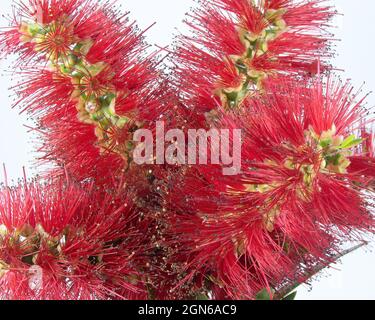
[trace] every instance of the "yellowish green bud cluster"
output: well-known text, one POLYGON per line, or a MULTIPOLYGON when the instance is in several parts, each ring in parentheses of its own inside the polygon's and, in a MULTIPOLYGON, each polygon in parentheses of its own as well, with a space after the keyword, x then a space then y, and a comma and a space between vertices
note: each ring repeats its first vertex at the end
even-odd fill
POLYGON ((283 15, 287 12, 283 9, 275 10, 271 9, 266 12, 265 17, 267 26, 263 31, 258 34, 254 34, 250 32, 243 27, 239 26, 238 31, 239 37, 246 50, 242 55, 232 55, 228 57, 229 63, 234 63, 241 83, 235 87, 216 89, 216 93, 220 98, 225 109, 235 109, 241 106, 244 100, 248 97, 263 89, 263 82, 267 77, 267 73, 259 70, 255 70, 252 64, 252 60, 267 53, 269 42, 274 40, 280 36, 288 27, 283 19, 283 15))
POLYGON ((353 154, 353 149, 364 141, 361 139, 357 139, 355 135, 351 135, 346 138, 336 134, 337 130, 334 124, 331 129, 323 132, 319 135, 311 128, 305 131, 306 147, 315 149, 316 153, 319 155, 318 163, 299 164, 297 160, 290 158, 287 159, 284 164, 286 168, 293 170, 299 170, 303 176, 303 184, 297 191, 299 198, 305 201, 310 201, 313 190, 313 184, 318 172, 326 174, 330 174, 334 173, 339 174, 343 174, 347 173, 347 169, 350 165, 349 157, 353 154))
MULTIPOLYGON (((349 158, 353 153, 353 149, 362 143, 364 139, 358 139, 355 135, 351 135, 345 138, 343 135, 337 135, 337 131, 334 124, 331 129, 318 134, 311 128, 305 131, 305 137, 306 143, 298 148, 299 151, 307 149, 313 149, 318 156, 315 163, 299 163, 297 158, 289 157, 284 161, 283 166, 290 170, 298 170, 301 174, 302 178, 301 183, 296 186, 296 191, 298 198, 305 202, 310 202, 314 188, 314 182, 318 173, 329 174, 345 174, 350 164, 349 158)), ((269 207, 272 199, 268 199, 263 206, 258 208, 263 214, 263 220, 265 228, 271 233, 273 230, 276 219, 280 214, 280 205, 274 205, 270 211, 269 207)), ((282 185, 282 183, 276 183, 269 184, 244 184, 244 192, 259 193, 266 193, 276 189, 282 185)), ((264 163, 273 166, 277 166, 277 162, 268 160, 264 163)), ((241 193, 231 189, 228 191, 233 194, 241 193)))
MULTIPOLYGON (((42 243, 44 248, 47 247, 50 254, 57 257, 61 254, 61 245, 65 242, 66 233, 65 233, 58 237, 52 237, 45 231, 41 225, 37 225, 34 229, 31 225, 26 224, 23 227, 13 231, 8 231, 4 225, 0 225, 0 244, 7 240, 7 245, 17 248, 22 254, 21 261, 29 265, 35 265, 42 243)), ((8 269, 8 265, 4 262, 0 261, 0 277, 2 275, 1 270, 3 270, 3 276, 8 269)))
POLYGON ((7 264, 4 263, 4 262, 0 260, 0 278, 5 275, 8 271, 8 267, 9 268, 7 264))
POLYGON ((107 64, 103 62, 92 64, 87 61, 86 57, 93 44, 92 39, 80 39, 75 36, 67 17, 59 21, 53 22, 47 25, 43 25, 36 23, 22 23, 20 30, 20 37, 23 42, 30 42, 35 44, 34 48, 36 52, 43 53, 50 63, 52 69, 65 77, 69 77, 74 87, 74 90, 71 97, 76 103, 78 114, 78 118, 81 122, 95 126, 95 133, 99 141, 99 146, 103 150, 113 150, 127 159, 128 155, 124 153, 124 148, 120 149, 113 149, 117 144, 112 141, 111 133, 123 128, 131 120, 127 117, 116 114, 116 100, 118 93, 110 83, 111 77, 111 73, 107 64), (96 83, 96 77, 105 70, 108 74, 108 83, 104 84, 96 83))
MULTIPOLYGON (((0 260, 0 279, 8 270, 8 266, 4 261, 0 260)), ((6 236, 7 232, 7 228, 3 225, 0 225, 0 247, 2 244, 4 236, 6 236)))
MULTIPOLYGON (((4 225, 0 225, 0 245, 5 241, 7 241, 7 246, 11 246, 17 249, 17 251, 21 253, 20 259, 26 264, 31 266, 37 264, 37 259, 41 248, 48 250, 49 254, 57 258, 62 257, 62 248, 65 244, 68 237, 83 237, 84 235, 83 230, 75 228, 69 226, 65 228, 61 234, 57 236, 53 236, 47 233, 41 225, 39 224, 34 227, 28 224, 27 224, 16 230, 8 230, 4 225)), ((4 275, 9 269, 9 267, 6 262, 0 260, 0 277, 4 275)), ((90 263, 96 264, 102 262, 102 254, 94 257, 90 257, 90 263)))

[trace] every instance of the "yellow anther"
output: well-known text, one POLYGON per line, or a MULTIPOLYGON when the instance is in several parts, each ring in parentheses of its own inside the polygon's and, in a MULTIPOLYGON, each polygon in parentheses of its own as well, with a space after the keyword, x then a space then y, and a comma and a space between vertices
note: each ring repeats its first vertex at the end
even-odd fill
POLYGON ((0 225, 0 237, 3 237, 7 235, 8 231, 6 226, 4 225, 0 225))
POLYGON ((4 276, 8 271, 9 270, 9 266, 4 262, 0 260, 0 278, 4 276))
POLYGON ((277 205, 265 213, 263 215, 263 222, 265 227, 268 232, 273 232, 276 221, 276 220, 280 215, 280 209, 277 205))

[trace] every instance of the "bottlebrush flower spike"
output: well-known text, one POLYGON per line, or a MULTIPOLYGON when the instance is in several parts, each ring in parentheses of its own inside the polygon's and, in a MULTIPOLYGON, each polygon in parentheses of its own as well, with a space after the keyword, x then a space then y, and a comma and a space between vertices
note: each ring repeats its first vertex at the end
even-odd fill
MULTIPOLYGON (((267 202, 264 218, 265 229, 272 232, 281 219, 283 232, 287 233, 289 238, 298 238, 302 245, 312 250, 319 247, 319 241, 323 243, 322 239, 302 238, 302 226, 317 223, 329 229, 338 227, 339 231, 331 233, 346 239, 352 230, 373 231, 373 219, 370 213, 372 208, 367 190, 370 182, 374 179, 374 166, 375 160, 367 150, 372 134, 365 140, 361 138, 361 132, 372 130, 373 120, 370 114, 362 105, 363 99, 359 99, 348 82, 344 85, 329 78, 324 86, 319 80, 311 84, 304 82, 301 86, 289 83, 267 87, 270 96, 263 102, 255 101, 250 108, 254 114, 243 117, 247 137, 244 143, 244 155, 249 167, 244 169, 244 189, 239 192, 244 195, 252 193, 263 198, 267 202), (254 179, 254 183, 247 183, 245 178, 254 179)), ((320 226, 316 226, 313 230, 318 234, 320 226)))
POLYGON ((222 176, 219 167, 199 167, 200 172, 185 178, 183 186, 176 193, 199 187, 199 192, 189 192, 183 202, 177 195, 171 202, 175 213, 171 227, 171 238, 182 245, 183 251, 177 253, 176 260, 185 254, 189 256, 189 262, 183 269, 187 274, 185 280, 191 280, 197 273, 211 280, 202 288, 209 292, 216 292, 235 299, 254 298, 262 288, 268 288, 271 293, 288 281, 302 283, 316 264, 328 265, 346 241, 362 241, 365 234, 374 232, 373 204, 374 192, 373 187, 375 158, 368 148, 372 145, 373 120, 369 110, 364 109, 363 101, 348 83, 344 84, 329 79, 323 84, 320 80, 296 82, 290 81, 266 85, 267 95, 262 98, 246 101, 242 114, 222 115, 221 126, 227 128, 243 128, 244 132, 242 159, 243 165, 242 174, 235 178, 222 176))
POLYGON ((85 299, 133 299, 145 297, 145 287, 142 276, 137 269, 144 253, 141 247, 144 235, 135 229, 132 222, 136 216, 131 204, 125 195, 115 194, 103 196, 91 183, 81 187, 67 182, 56 181, 42 185, 36 182, 30 183, 12 188, 4 187, 0 193, 0 299, 66 299, 70 300, 85 299))
POLYGON ((129 22, 126 16, 113 10, 113 2, 99 3, 95 1, 73 0, 56 1, 30 0, 29 4, 19 3, 11 27, 0 34, 0 43, 7 53, 14 52, 19 53, 19 62, 22 66, 21 81, 15 89, 19 98, 16 104, 20 104, 39 122, 46 148, 45 160, 52 160, 67 167, 80 178, 86 178, 91 175, 100 177, 112 175, 114 171, 126 168, 132 146, 131 139, 132 131, 142 125, 142 121, 151 115, 158 106, 155 96, 152 92, 157 84, 157 72, 152 57, 145 58, 144 52, 148 47, 143 41, 141 32, 129 22))
POLYGON ((324 60, 329 56, 328 47, 329 36, 324 30, 333 14, 333 10, 322 1, 267 0, 263 1, 235 0, 212 0, 203 2, 199 8, 189 15, 191 19, 187 23, 193 32, 193 36, 181 36, 177 42, 177 51, 172 58, 176 65, 176 81, 183 92, 187 100, 186 104, 203 112, 210 111, 220 105, 226 109, 238 109, 247 98, 263 92, 265 82, 269 79, 273 79, 285 76, 304 75, 317 72, 318 59, 324 60))

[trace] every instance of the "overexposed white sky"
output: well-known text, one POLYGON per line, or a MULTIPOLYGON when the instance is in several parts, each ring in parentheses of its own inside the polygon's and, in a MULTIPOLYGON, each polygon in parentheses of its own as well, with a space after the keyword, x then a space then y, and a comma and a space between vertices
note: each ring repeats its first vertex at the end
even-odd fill
MULTIPOLYGON (((335 32, 340 41, 335 44, 338 55, 332 62, 339 69, 346 69, 340 73, 342 78, 351 78, 353 84, 358 88, 365 82, 363 89, 367 92, 375 89, 375 61, 374 57, 375 47, 374 37, 375 7, 375 0, 330 0, 343 15, 336 19, 335 23, 338 27, 335 32)), ((375 299, 375 275, 374 271, 375 263, 375 253, 368 248, 359 250, 342 259, 342 264, 338 264, 315 279, 311 287, 305 286, 298 290, 298 299, 375 299)), ((9 178, 16 180, 22 176, 22 167, 25 166, 29 175, 37 173, 31 164, 35 156, 33 146, 24 124, 29 123, 24 115, 20 116, 17 109, 11 109, 11 93, 8 89, 11 85, 11 73, 4 71, 9 69, 10 61, 0 61, 0 164, 5 162, 9 178)), ((154 22, 158 22, 147 34, 148 43, 166 46, 171 44, 173 36, 176 32, 176 28, 181 31, 185 30, 182 21, 186 12, 194 5, 193 0, 120 0, 123 10, 131 10, 131 17, 137 20, 140 27, 145 28, 154 22)), ((0 0, 0 14, 11 13, 11 0, 0 0)), ((369 105, 375 105, 375 97, 373 93, 367 100, 369 105)), ((0 17, 0 26, 5 25, 5 20, 0 17)), ((0 182, 4 179, 2 170, 0 170, 0 182)))

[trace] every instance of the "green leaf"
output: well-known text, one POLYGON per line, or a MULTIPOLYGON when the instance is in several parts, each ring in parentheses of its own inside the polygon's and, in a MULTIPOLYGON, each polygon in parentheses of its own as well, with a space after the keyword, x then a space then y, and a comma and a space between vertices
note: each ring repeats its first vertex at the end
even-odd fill
POLYGON ((295 291, 287 295, 283 298, 280 300, 295 300, 297 293, 297 291, 295 291))
POLYGON ((42 29, 39 25, 35 23, 36 24, 30 24, 28 27, 28 32, 33 36, 37 36, 35 35, 39 34, 42 29))
POLYGON ((328 164, 332 164, 336 166, 338 166, 340 162, 340 160, 342 156, 340 153, 337 153, 337 154, 330 156, 326 156, 325 159, 327 163, 328 164))
POLYGON ((331 143, 332 145, 332 139, 328 139, 320 141, 320 146, 324 148, 328 147, 331 143))
POLYGON ((98 62, 94 64, 87 67, 87 68, 89 71, 91 76, 94 77, 95 77, 105 69, 107 65, 103 62, 98 62))
POLYGON ((267 289, 265 288, 263 289, 257 293, 255 298, 257 299, 255 300, 271 300, 270 294, 269 293, 267 289))
POLYGON ((102 107, 110 107, 111 105, 111 104, 116 97, 117 96, 113 93, 108 93, 105 95, 100 97, 99 100, 102 107))
POLYGON ((196 296, 196 299, 199 300, 209 300, 208 296, 207 295, 202 293, 198 293, 196 296))
POLYGON ((356 146, 362 143, 363 141, 363 139, 357 139, 355 135, 351 135, 343 141, 339 147, 339 148, 344 149, 348 149, 356 146))

